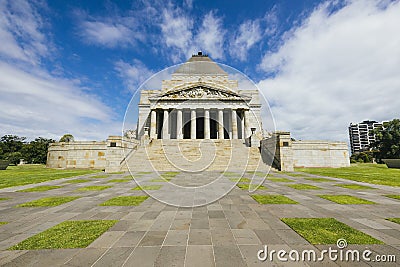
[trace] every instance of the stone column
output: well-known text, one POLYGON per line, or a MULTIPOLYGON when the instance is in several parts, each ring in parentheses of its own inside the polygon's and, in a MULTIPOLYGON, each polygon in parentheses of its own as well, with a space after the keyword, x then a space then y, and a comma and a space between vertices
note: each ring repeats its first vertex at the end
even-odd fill
POLYGON ((204 112, 204 139, 210 139, 210 114, 209 109, 205 109, 204 112))
POLYGON ((238 135, 237 120, 237 113, 235 109, 232 109, 232 139, 238 139, 238 135))
POLYGON ((218 130, 218 138, 220 139, 224 139, 224 128, 223 113, 223 109, 219 109, 218 112, 218 123, 219 121, 218 130))
POLYGON ((243 140, 245 137, 245 133, 244 126, 245 128, 244 123, 244 112, 242 109, 242 116, 240 120, 241 124, 241 136, 243 140))
POLYGON ((249 138, 247 137, 251 136, 251 131, 249 123, 249 110, 245 110, 244 113, 244 124, 245 134, 244 138, 249 138))
POLYGON ((151 110, 151 114, 150 131, 150 138, 155 139, 157 139, 156 130, 157 125, 156 118, 156 112, 155 110, 151 110))
POLYGON ((169 113, 168 109, 164 109, 164 119, 162 131, 162 139, 169 139, 168 129, 169 127, 169 113))
POLYGON ((177 109, 177 139, 183 139, 182 121, 182 109, 177 109))
POLYGON ((196 139, 196 109, 191 109, 191 139, 196 139))

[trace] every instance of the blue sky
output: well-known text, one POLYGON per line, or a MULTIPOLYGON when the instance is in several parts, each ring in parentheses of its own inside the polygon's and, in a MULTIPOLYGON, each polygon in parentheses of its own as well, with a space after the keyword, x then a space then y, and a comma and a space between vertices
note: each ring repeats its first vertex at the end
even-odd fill
POLYGON ((140 84, 153 74, 175 64, 182 63, 200 49, 216 61, 234 67, 249 76, 258 86, 270 104, 278 130, 289 130, 297 139, 326 139, 347 141, 347 127, 349 123, 370 119, 381 121, 399 117, 400 112, 400 1, 149 1, 17 1, 0 0, 0 135, 15 134, 32 138, 39 136, 57 139, 65 133, 71 133, 79 140, 101 140, 112 134, 120 134, 125 111, 130 100, 140 84))

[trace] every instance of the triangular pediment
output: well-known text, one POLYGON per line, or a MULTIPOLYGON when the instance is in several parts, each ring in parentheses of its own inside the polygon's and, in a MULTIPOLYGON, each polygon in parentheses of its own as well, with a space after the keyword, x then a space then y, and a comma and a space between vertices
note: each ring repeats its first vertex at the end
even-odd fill
POLYGON ((153 100, 188 100, 192 99, 201 100, 201 99, 208 100, 235 100, 248 101, 252 98, 242 95, 232 91, 220 88, 215 88, 211 86, 203 84, 198 84, 200 85, 196 85, 189 87, 185 88, 181 88, 173 90, 160 94, 148 99, 153 100))

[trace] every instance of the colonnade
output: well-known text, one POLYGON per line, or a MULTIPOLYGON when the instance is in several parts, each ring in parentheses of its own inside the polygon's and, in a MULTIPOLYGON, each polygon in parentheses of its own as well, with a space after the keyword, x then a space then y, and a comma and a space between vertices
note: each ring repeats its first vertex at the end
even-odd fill
POLYGON ((243 139, 250 135, 249 122, 248 123, 249 114, 249 110, 243 109, 223 109, 202 108, 198 109, 155 109, 151 110, 150 121, 150 137, 154 139, 243 139))

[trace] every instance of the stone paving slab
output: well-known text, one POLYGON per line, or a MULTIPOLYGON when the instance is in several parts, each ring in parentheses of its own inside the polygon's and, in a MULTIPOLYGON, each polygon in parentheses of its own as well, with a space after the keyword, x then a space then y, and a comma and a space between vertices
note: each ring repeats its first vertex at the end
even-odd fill
MULTIPOLYGON (((108 183, 113 179, 121 179, 128 174, 115 174, 107 178, 90 178, 92 175, 50 181, 39 184, 0 189, 0 197, 11 198, 0 202, 0 221, 9 222, 0 227, 0 265, 9 266, 207 266, 266 266, 268 262, 262 262, 257 259, 257 253, 265 245, 275 250, 308 249, 322 250, 324 246, 310 244, 279 219, 285 217, 332 217, 350 226, 385 242, 385 245, 374 245, 370 246, 375 254, 395 254, 400 261, 400 225, 384 220, 393 217, 400 217, 400 201, 383 197, 388 194, 400 194, 400 188, 384 186, 368 185, 374 188, 370 190, 353 190, 334 186, 338 184, 368 184, 332 178, 330 182, 317 182, 304 179, 306 177, 322 177, 314 175, 306 175, 293 177, 282 173, 277 173, 273 176, 289 178, 294 183, 310 184, 323 188, 319 190, 298 190, 288 187, 286 183, 267 180, 263 183, 269 190, 258 190, 255 194, 281 194, 299 202, 299 204, 281 205, 260 205, 250 197, 249 192, 235 187, 224 197, 208 205, 196 207, 174 207, 150 198, 138 206, 99 206, 105 201, 117 196, 145 196, 146 192, 131 190, 137 185, 134 180, 124 183, 108 183), (117 223, 86 248, 76 249, 9 251, 8 248, 65 220, 95 220, 118 220, 117 223), (47 196, 80 196, 80 198, 56 207, 17 208, 16 205, 47 196), (377 202, 373 205, 340 205, 318 197, 321 194, 346 194, 377 202), (15 192, 21 189, 35 187, 39 185, 62 185, 62 188, 43 192, 15 192), (75 191, 89 185, 113 185, 104 191, 75 191), (64 182, 84 178, 90 179, 89 182, 77 184, 64 182)), ((179 179, 178 184, 197 184, 193 179, 212 178, 216 171, 192 176, 181 173, 171 180, 179 179)), ((348 263, 325 260, 323 264, 329 266, 396 266, 392 264, 379 265, 368 262, 348 263)), ((157 174, 152 173, 140 176, 145 184, 158 184, 149 181, 159 178, 157 174)), ((294 263, 284 263, 275 259, 267 266, 292 266, 294 263)), ((321 263, 307 262, 296 262, 295 266, 320 266, 321 263)), ((206 195, 191 195, 193 204, 196 198, 206 200, 206 195)), ((164 182, 161 194, 175 194, 166 190, 164 182)), ((232 184, 228 177, 224 177, 225 181, 221 184, 232 184)))

